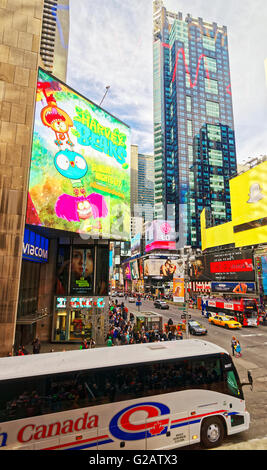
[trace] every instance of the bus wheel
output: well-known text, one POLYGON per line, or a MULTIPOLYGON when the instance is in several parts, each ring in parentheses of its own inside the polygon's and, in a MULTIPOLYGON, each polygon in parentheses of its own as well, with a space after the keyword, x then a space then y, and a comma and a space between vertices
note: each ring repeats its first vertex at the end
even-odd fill
POLYGON ((218 447, 222 442, 224 438, 224 427, 222 422, 221 419, 215 416, 204 420, 201 429, 201 445, 205 448, 211 448, 218 447))

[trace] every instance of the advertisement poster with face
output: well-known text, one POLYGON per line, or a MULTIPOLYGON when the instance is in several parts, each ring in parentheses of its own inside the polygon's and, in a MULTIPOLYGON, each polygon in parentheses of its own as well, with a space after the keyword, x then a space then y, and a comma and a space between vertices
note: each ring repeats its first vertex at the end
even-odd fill
POLYGON ((150 258, 144 260, 144 276, 147 277, 151 276, 158 277, 160 276, 169 279, 167 280, 172 280, 174 275, 177 277, 179 276, 183 276, 184 272, 184 265, 182 260, 175 259, 169 258, 150 258))
POLYGON ((86 296, 88 295, 92 295, 93 291, 93 274, 94 270, 93 253, 93 249, 79 248, 75 248, 74 246, 72 254, 71 269, 71 274, 70 291, 71 295, 82 295, 86 296))
POLYGON ((135 261, 130 262, 131 275, 131 279, 134 280, 135 280, 139 279, 138 266, 137 260, 133 260, 135 261))
POLYGON ((185 288, 184 285, 184 279, 182 278, 174 278, 173 281, 173 301, 177 303, 183 303, 184 301, 185 288))
POLYGON ((26 222, 30 224, 48 227, 55 229, 88 234, 92 236, 113 239, 130 240, 130 130, 128 126, 41 69, 39 69, 37 88, 35 116, 29 184, 28 204, 26 222))

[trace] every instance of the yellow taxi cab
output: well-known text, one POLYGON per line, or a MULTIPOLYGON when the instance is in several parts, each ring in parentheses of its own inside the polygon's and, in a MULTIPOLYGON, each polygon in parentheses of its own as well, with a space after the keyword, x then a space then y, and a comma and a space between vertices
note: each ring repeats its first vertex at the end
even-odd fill
POLYGON ((241 323, 238 322, 233 319, 232 318, 225 315, 215 315, 214 317, 210 317, 209 320, 210 323, 215 325, 222 326, 226 328, 233 329, 237 329, 242 328, 242 327, 241 323))

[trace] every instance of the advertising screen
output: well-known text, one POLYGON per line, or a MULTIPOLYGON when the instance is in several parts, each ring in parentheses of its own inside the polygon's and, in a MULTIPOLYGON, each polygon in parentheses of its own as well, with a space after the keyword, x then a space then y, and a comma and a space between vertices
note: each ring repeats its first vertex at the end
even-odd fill
POLYGON ((38 225, 71 232, 85 233, 92 236, 113 239, 130 240, 130 131, 129 127, 43 70, 39 69, 37 88, 35 116, 29 184, 29 190, 26 222, 32 225, 38 225))
POLYGON ((211 290, 212 292, 221 293, 226 293, 247 294, 251 294, 255 293, 255 283, 251 282, 252 283, 244 282, 227 282, 223 283, 217 282, 212 282, 211 285, 211 290))
POLYGON ((138 263, 137 260, 133 260, 135 261, 131 261, 130 264, 131 278, 132 280, 136 280, 139 279, 138 267, 138 263))
POLYGON ((266 161, 230 180, 231 203, 234 239, 236 246, 248 246, 267 242, 267 161, 266 161))
POLYGON ((145 251, 149 252, 155 249, 176 250, 175 239, 175 221, 155 220, 150 222, 146 229, 146 244, 145 251))
POLYGON ((144 276, 147 277, 151 276, 154 277, 164 277, 172 280, 174 275, 177 277, 184 276, 184 264, 182 260, 163 257, 153 258, 151 257, 144 260, 144 276))
POLYGON ((140 254, 141 246, 141 235, 140 233, 131 239, 131 256, 134 256, 140 254))
POLYGON ((180 302, 180 303, 184 302, 185 288, 184 283, 184 279, 182 278, 176 278, 174 279, 173 280, 173 301, 177 303, 180 302))
POLYGON ((255 281, 255 272, 253 264, 253 259, 251 250, 239 250, 237 249, 232 251, 220 252, 208 255, 197 257, 195 261, 190 264, 190 279, 196 281, 255 281))
POLYGON ((261 258, 262 270, 262 281, 263 291, 266 296, 267 294, 267 258, 266 256, 262 256, 261 258))
POLYGON ((123 266, 124 275, 124 279, 129 280, 131 280, 131 276, 130 263, 125 263, 123 266))

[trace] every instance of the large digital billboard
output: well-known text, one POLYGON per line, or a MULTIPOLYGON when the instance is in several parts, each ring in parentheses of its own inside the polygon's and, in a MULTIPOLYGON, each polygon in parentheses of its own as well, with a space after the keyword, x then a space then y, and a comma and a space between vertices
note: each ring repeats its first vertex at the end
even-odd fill
POLYGON ((144 260, 144 277, 160 277, 167 278, 172 281, 174 275, 177 277, 184 277, 184 264, 183 260, 179 259, 168 258, 161 256, 155 257, 150 257, 144 260))
POLYGON ((61 230, 87 234, 98 238, 130 240, 130 130, 128 126, 41 69, 39 68, 29 185, 29 191, 26 223, 61 230))
POLYGON ((267 242, 267 161, 266 161, 230 180, 231 206, 235 246, 245 246, 254 245, 267 242))
POLYGON ((153 220, 155 221, 150 222, 146 228, 146 244, 145 251, 149 252, 156 249, 172 250, 176 250, 175 237, 175 221, 157 220, 153 220))
POLYGON ((190 263, 190 279, 193 281, 249 281, 255 281, 255 272, 253 262, 252 250, 243 250, 233 249, 235 250, 209 254, 197 257, 195 261, 190 263))

